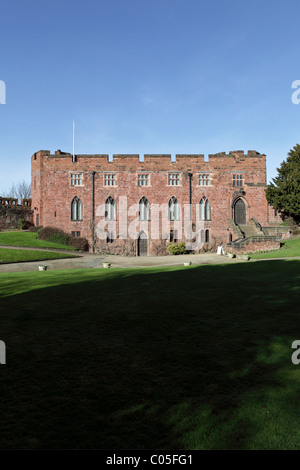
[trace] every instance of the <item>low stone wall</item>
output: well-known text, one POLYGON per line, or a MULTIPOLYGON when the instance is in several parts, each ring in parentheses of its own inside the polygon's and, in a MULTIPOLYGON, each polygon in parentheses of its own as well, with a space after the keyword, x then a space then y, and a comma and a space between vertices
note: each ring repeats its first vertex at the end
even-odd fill
POLYGON ((237 242, 232 245, 230 244, 227 245, 227 251, 232 252, 235 254, 240 253, 244 253, 260 251, 268 251, 275 250, 280 248, 281 237, 264 236, 260 237, 251 237, 237 242))
POLYGON ((264 227, 265 232, 266 231, 268 235, 281 235, 283 239, 284 238, 288 238, 291 235, 292 231, 298 226, 267 226, 269 227, 264 227))
POLYGON ((18 228, 19 220, 24 219, 30 224, 33 225, 33 212, 30 207, 15 205, 0 205, 0 230, 9 229, 13 229, 18 228))

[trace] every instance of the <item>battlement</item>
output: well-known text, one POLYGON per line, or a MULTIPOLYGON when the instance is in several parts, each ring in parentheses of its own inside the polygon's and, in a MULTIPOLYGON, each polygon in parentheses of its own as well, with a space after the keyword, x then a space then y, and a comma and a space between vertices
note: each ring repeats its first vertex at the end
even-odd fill
POLYGON ((14 198, 6 197, 0 197, 0 230, 8 230, 21 228, 19 227, 20 221, 22 221, 22 226, 25 219, 27 223, 27 227, 33 225, 33 211, 31 208, 31 199, 22 199, 21 205, 18 203, 18 199, 14 198))
POLYGON ((226 152, 222 152, 214 154, 209 154, 209 158, 224 158, 228 157, 241 158, 241 157, 252 158, 266 157, 266 155, 265 154, 261 154, 258 152, 254 150, 250 150, 246 153, 242 150, 237 150, 233 151, 229 151, 227 155, 226 152))
MULTIPOLYGON (((215 163, 216 159, 223 160, 227 158, 230 159, 234 158, 236 160, 254 158, 265 158, 266 154, 261 154, 255 150, 250 150, 246 153, 242 150, 235 150, 228 153, 224 152, 220 152, 215 154, 209 154, 206 161, 204 154, 177 154, 173 156, 170 154, 114 154, 110 156, 109 154, 75 154, 75 163, 81 160, 90 159, 106 159, 107 162, 112 163, 120 163, 137 164, 140 162, 157 164, 159 162, 166 164, 168 159, 170 163, 186 163, 189 161, 191 164, 196 163, 207 163, 211 160, 215 163)), ((43 157, 58 158, 72 160, 73 157, 71 153, 65 152, 58 150, 52 155, 49 150, 41 150, 32 155, 32 160, 36 160, 43 157)))
POLYGON ((18 207, 27 208, 31 208, 31 198, 24 198, 21 200, 21 204, 20 205, 17 198, 8 197, 4 196, 0 196, 0 206, 18 207))

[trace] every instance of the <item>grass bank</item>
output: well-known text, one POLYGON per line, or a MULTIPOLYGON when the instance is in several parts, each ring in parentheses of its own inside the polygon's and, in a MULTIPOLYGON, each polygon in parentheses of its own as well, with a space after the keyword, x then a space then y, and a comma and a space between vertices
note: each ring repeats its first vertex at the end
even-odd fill
POLYGON ((284 242, 283 243, 280 249, 271 251, 270 252, 266 252, 248 253, 252 260, 253 259, 269 259, 278 258, 295 257, 300 256, 300 238, 293 238, 295 239, 290 239, 284 242))
POLYGON ((59 252, 36 251, 32 250, 14 249, 10 249, 0 248, 0 263, 13 263, 29 261, 40 261, 45 260, 67 258, 76 257, 76 255, 59 253, 59 252))
POLYGON ((20 231, 18 232, 0 232, 0 245, 13 246, 21 246, 28 247, 45 248, 60 249, 74 251, 75 249, 74 247, 57 243, 50 242, 42 240, 37 239, 37 233, 31 232, 20 231))

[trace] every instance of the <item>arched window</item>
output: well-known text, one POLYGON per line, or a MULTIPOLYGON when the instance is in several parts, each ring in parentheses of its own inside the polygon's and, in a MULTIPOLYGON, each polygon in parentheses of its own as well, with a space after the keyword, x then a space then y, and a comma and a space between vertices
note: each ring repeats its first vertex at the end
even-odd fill
POLYGON ((208 199, 205 204, 205 220, 210 220, 211 218, 211 216, 210 203, 208 199))
POLYGON ((82 204, 80 199, 76 196, 72 201, 71 206, 71 220, 82 220, 82 204))
POLYGON ((199 214, 200 220, 211 220, 211 211, 209 199, 208 201, 205 196, 201 199, 199 207, 199 214))
POLYGON ((139 202, 139 220, 146 221, 150 219, 150 206, 148 201, 144 196, 139 202))
POLYGON ((205 220, 205 198, 202 198, 200 202, 199 211, 200 220, 205 220))
POLYGON ((209 230, 205 230, 205 242, 208 243, 209 241, 209 230))
POLYGON ((108 220, 116 220, 116 207, 114 199, 112 197, 108 197, 105 204, 105 219, 108 220))
POLYGON ((178 201, 174 196, 170 199, 169 204, 169 220, 180 220, 180 208, 178 202, 178 201))

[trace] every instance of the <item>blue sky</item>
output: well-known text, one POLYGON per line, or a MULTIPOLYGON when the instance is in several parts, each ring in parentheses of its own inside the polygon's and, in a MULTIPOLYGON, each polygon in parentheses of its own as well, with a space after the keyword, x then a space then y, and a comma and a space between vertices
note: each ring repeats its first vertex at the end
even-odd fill
POLYGON ((254 149, 268 156, 268 181, 276 175, 276 170, 291 148, 300 141, 300 105, 291 104, 292 82, 300 78, 299 0, 137 0, 33 1, 11 0, 1 4, 1 48, 0 79, 6 82, 6 105, 0 105, 0 156, 1 160, 0 191, 23 178, 30 182, 30 156, 39 149, 72 151, 72 127, 74 118, 76 127, 75 153, 215 153, 223 151, 254 149))

